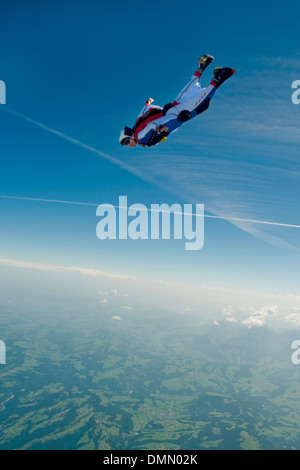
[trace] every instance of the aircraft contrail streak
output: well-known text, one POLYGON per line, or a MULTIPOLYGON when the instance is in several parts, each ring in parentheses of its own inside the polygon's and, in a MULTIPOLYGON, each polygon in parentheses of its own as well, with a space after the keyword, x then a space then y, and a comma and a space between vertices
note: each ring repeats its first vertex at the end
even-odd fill
MULTIPOLYGON (((93 203, 73 201, 50 199, 37 198, 14 196, 10 196, 0 195, 0 199, 8 199, 21 200, 41 202, 52 203, 69 204, 87 206, 92 206, 97 207, 100 205, 104 206, 107 204, 97 203, 93 203)), ((206 214, 204 214, 203 217, 207 218, 216 219, 227 220, 239 222, 246 222, 251 223, 268 225, 285 227, 296 228, 300 228, 300 225, 283 223, 251 219, 247 219, 232 217, 224 217, 206 214)), ((138 210, 144 210, 150 212, 152 211, 157 212, 169 213, 171 211, 155 209, 142 208, 138 210)), ((126 207, 109 204, 106 205, 111 206, 119 209, 126 208, 126 207)), ((172 211, 173 213, 178 214, 183 214, 182 212, 172 211)), ((201 217, 203 216, 199 214, 192 214, 192 215, 201 217)))
POLYGON ((152 184, 159 185, 155 178, 135 168, 116 158, 82 142, 67 135, 57 130, 52 128, 24 115, 5 106, 5 110, 11 114, 16 116, 26 121, 27 122, 37 126, 44 130, 62 138, 88 151, 92 152, 105 159, 109 161, 123 169, 133 174, 143 180, 147 182, 152 184))
MULTIPOLYGON (((5 110, 14 115, 22 119, 64 139, 84 149, 94 153, 110 161, 114 164, 133 174, 147 182, 158 186, 162 186, 160 182, 156 181, 154 177, 139 170, 125 163, 120 160, 93 147, 85 144, 78 140, 68 136, 57 130, 52 128, 24 115, 5 106, 5 110)), ((209 218, 226 220, 234 222, 242 222, 285 227, 296 228, 300 228, 300 225, 275 222, 231 217, 226 217, 204 214, 204 217, 209 218)), ((58 200, 24 197, 4 196, 0 196, 0 198, 36 201, 42 202, 46 202, 92 206, 98 206, 101 204, 58 200)), ((119 206, 113 206, 117 208, 119 206)), ((146 209, 150 211, 152 209, 146 209)))

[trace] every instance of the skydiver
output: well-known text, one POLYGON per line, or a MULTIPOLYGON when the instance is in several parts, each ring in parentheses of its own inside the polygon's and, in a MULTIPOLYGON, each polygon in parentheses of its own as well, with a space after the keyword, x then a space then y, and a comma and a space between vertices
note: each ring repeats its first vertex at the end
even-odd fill
POLYGON ((198 67, 188 83, 177 96, 174 102, 166 104, 163 108, 152 104, 154 100, 150 98, 146 101, 133 127, 131 128, 126 126, 121 132, 119 139, 120 144, 130 147, 135 147, 139 145, 143 147, 150 147, 164 141, 167 137, 184 123, 195 117, 208 109, 216 89, 235 73, 234 69, 227 67, 215 67, 210 84, 205 88, 201 87, 200 80, 203 72, 214 59, 212 55, 206 54, 198 59, 198 67))

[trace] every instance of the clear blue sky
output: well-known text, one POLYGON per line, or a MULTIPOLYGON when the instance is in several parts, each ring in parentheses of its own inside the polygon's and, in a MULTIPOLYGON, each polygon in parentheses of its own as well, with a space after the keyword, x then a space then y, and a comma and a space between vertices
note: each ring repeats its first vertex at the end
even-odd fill
MULTIPOLYGON (((207 3, 192 1, 185 5, 180 1, 124 2, 114 0, 109 2, 89 1, 65 2, 11 2, 1 5, 0 26, 1 52, 0 79, 5 81, 7 89, 7 107, 127 163, 141 173, 140 177, 5 110, 3 104, 0 109, 1 143, 0 195, 117 204, 119 195, 127 195, 130 203, 202 203, 210 214, 295 224, 300 224, 299 107, 291 103, 291 83, 299 77, 299 2, 279 4, 269 1, 234 1, 207 3), (232 66, 238 72, 216 94, 209 111, 183 127, 163 144, 153 149, 125 149, 118 144, 119 131, 126 124, 131 125, 145 100, 151 95, 160 106, 172 100, 194 72, 198 57, 204 53, 215 55, 214 65, 232 66)), ((76 266, 151 279, 176 280, 235 289, 299 295, 300 229, 242 224, 238 226, 223 220, 205 220, 205 246, 200 252, 186 252, 181 241, 99 241, 96 237, 96 208, 4 199, 0 203, 1 227, 1 258, 62 266, 76 266)), ((204 74, 203 85, 209 82, 212 66, 204 74)))

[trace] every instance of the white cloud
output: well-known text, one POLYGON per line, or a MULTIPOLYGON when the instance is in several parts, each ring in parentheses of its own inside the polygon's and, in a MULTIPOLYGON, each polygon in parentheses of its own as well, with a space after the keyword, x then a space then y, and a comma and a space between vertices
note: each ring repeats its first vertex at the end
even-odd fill
POLYGON ((132 310, 133 308, 129 306, 122 306, 120 307, 124 310, 132 310))
POLYGON ((141 280, 141 279, 131 276, 124 274, 117 274, 109 273, 102 271, 88 268, 61 266, 30 262, 25 262, 17 260, 13 260, 5 259, 0 258, 0 265, 10 267, 24 268, 31 269, 35 269, 44 271, 61 272, 76 272, 84 275, 97 276, 102 276, 110 278, 128 280, 128 279, 135 280, 141 280))
POLYGON ((223 314, 227 316, 231 316, 233 311, 233 309, 231 305, 229 305, 225 307, 224 308, 222 311, 223 314))
POLYGON ((291 309, 290 310, 295 313, 299 313, 300 315, 300 307, 291 307, 291 309))
POLYGON ((258 317, 252 316, 242 322, 243 324, 249 328, 255 327, 259 327, 264 325, 266 320, 258 317))
POLYGON ((98 302, 103 303, 108 303, 108 301, 105 297, 104 299, 102 299, 98 302))
POLYGON ((112 319, 117 320, 122 320, 122 317, 118 316, 112 316, 112 319))
POLYGON ((233 310, 233 308, 230 304, 222 309, 222 312, 226 317, 225 321, 233 323, 236 323, 238 320, 232 316, 233 310))
POLYGON ((270 315, 275 314, 277 313, 279 309, 277 305, 272 305, 274 306, 266 306, 254 311, 253 315, 241 322, 243 324, 249 328, 256 327, 260 327, 264 325, 265 325, 267 319, 270 315))
POLYGON ((291 313, 284 317, 284 320, 287 322, 291 322, 295 324, 300 325, 300 310, 299 308, 295 308, 296 311, 292 313, 291 313))
POLYGON ((158 284, 161 284, 162 286, 166 285, 170 285, 170 282, 166 280, 156 280, 154 281, 158 284))
POLYGON ((227 317, 225 321, 233 323, 236 323, 238 320, 235 318, 231 316, 227 317))

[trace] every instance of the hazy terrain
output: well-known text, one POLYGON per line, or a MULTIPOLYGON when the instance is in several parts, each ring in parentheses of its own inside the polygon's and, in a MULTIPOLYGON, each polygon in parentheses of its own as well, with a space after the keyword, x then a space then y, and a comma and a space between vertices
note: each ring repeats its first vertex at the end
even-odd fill
POLYGON ((84 309, 80 306, 62 312, 53 305, 45 311, 23 312, 7 307, 1 311, 1 338, 5 340, 7 351, 7 364, 0 365, 0 449, 249 449, 285 449, 300 448, 300 434, 299 430, 300 408, 299 366, 292 364, 291 360, 293 340, 300 338, 300 332, 276 331, 266 327, 252 328, 226 324, 219 326, 205 324, 191 314, 180 315, 165 311, 127 311, 123 317, 114 315, 114 308, 110 306, 84 309))

